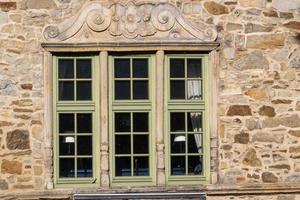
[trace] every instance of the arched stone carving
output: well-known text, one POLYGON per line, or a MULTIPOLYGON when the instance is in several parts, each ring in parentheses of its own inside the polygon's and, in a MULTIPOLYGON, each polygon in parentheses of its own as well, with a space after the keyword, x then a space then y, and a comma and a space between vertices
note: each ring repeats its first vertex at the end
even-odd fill
POLYGON ((66 41, 75 42, 73 41, 83 42, 82 37, 88 41, 104 41, 113 39, 122 40, 146 40, 144 39, 151 40, 194 40, 206 42, 212 42, 216 40, 217 34, 215 27, 202 23, 201 27, 196 27, 187 20, 184 17, 174 5, 167 3, 148 3, 134 4, 132 1, 125 5, 120 3, 115 3, 108 5, 104 5, 97 1, 93 1, 85 4, 78 14, 62 23, 57 25, 49 25, 45 27, 43 32, 44 38, 47 42, 53 42, 66 41))

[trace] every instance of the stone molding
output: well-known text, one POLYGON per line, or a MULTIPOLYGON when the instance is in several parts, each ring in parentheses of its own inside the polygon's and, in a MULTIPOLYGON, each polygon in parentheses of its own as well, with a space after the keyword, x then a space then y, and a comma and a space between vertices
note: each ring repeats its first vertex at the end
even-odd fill
POLYGON ((83 43, 84 42, 98 42, 115 40, 136 41, 145 40, 165 42, 172 41, 187 41, 194 40, 200 42, 214 42, 217 38, 217 33, 216 28, 203 22, 199 23, 197 27, 188 21, 176 7, 169 3, 152 3, 146 2, 137 4, 130 2, 126 4, 119 3, 113 3, 108 6, 96 1, 86 3, 76 15, 57 25, 48 25, 43 29, 43 34, 45 42, 62 42, 62 41, 83 43))

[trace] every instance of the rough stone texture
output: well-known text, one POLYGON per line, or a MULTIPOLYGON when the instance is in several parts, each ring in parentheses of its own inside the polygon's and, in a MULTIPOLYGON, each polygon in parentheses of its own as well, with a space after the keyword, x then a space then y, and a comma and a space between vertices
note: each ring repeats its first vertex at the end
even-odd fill
POLYGON ((4 173, 13 174, 21 174, 22 172, 22 163, 21 163, 17 161, 11 161, 4 159, 3 161, 2 159, 1 169, 1 173, 6 174, 4 173))
POLYGON ((239 0, 239 2, 241 6, 250 7, 264 7, 266 4, 266 0, 239 0))
POLYGON ((227 112, 227 115, 230 116, 248 116, 252 115, 251 110, 251 108, 247 105, 232 105, 234 106, 230 106, 227 112))
POLYGON ((288 131, 289 134, 296 137, 300 137, 300 130, 292 130, 288 131))
POLYGON ((229 12, 228 8, 225 6, 217 3, 213 1, 208 1, 210 2, 206 2, 205 1, 204 6, 208 12, 214 15, 217 15, 228 14, 229 12))
POLYGON ((257 142, 272 143, 272 142, 277 143, 283 143, 284 137, 285 136, 279 133, 273 134, 263 132, 259 132, 255 134, 254 134, 252 138, 252 142, 257 142))
POLYGON ((300 30, 300 21, 291 21, 289 22, 284 24, 284 26, 288 28, 300 30))
POLYGON ((11 132, 9 132, 8 131, 6 140, 7 144, 7 148, 11 150, 19 149, 23 150, 28 149, 30 148, 29 141, 29 132, 26 130, 20 130, 18 129, 11 132))
POLYGON ((282 48, 284 45, 285 40, 285 36, 281 33, 275 33, 277 34, 272 34, 254 35, 249 35, 247 38, 247 40, 246 47, 250 48, 259 49, 271 49, 282 48))
MULTIPOLYGON (((235 61, 234 66, 238 69, 244 70, 255 69, 264 69, 268 67, 269 65, 268 61, 263 55, 261 51, 255 51, 253 52, 248 54, 242 55, 239 59, 235 61)), ((261 93, 263 91, 258 91, 258 93, 261 93)))
POLYGON ((253 149, 249 149, 246 154, 243 160, 243 164, 246 165, 253 167, 260 167, 262 164, 258 157, 257 156, 256 151, 253 149))
POLYGON ((272 2, 272 6, 276 9, 282 12, 286 12, 294 10, 299 9, 300 5, 300 2, 297 0, 281 1, 283 0, 273 0, 272 2))
POLYGON ((246 95, 256 100, 264 101, 268 99, 268 94, 266 93, 267 92, 261 89, 250 89, 251 90, 247 90, 245 93, 245 95, 246 95))
POLYGON ((264 26, 257 24, 249 23, 245 25, 245 33, 261 32, 269 32, 273 30, 273 27, 269 26, 264 26))
POLYGON ((27 8, 30 9, 52 9, 56 7, 56 5, 54 1, 52 0, 27 0, 26 5, 27 8))
POLYGON ((259 114, 263 116, 274 117, 276 115, 275 110, 273 107, 269 106, 263 106, 259 108, 259 114))
POLYGON ((270 172, 266 172, 262 173, 262 178, 263 182, 270 183, 274 183, 278 182, 278 178, 272 173, 270 172))
POLYGON ((0 179, 0 190, 7 190, 8 188, 8 184, 4 179, 0 179))

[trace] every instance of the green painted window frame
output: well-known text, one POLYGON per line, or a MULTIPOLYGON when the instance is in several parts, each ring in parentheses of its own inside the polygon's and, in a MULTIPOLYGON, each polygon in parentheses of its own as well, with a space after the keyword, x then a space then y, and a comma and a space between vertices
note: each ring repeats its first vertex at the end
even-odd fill
POLYGON ((206 184, 210 183, 210 147, 209 124, 209 87, 208 83, 209 79, 208 54, 166 54, 165 57, 165 82, 164 80, 165 88, 164 92, 165 100, 165 108, 167 112, 165 112, 164 121, 165 132, 164 136, 166 149, 165 147, 166 179, 166 185, 181 185, 206 184), (171 175, 171 167, 170 136, 170 113, 173 112, 198 112, 196 111, 202 112, 202 116, 203 128, 202 132, 203 134, 203 147, 202 151, 203 157, 203 175, 171 175), (202 58, 202 99, 198 100, 170 100, 170 58, 184 58, 186 63, 186 58, 202 58))
MULTIPOLYGON (((55 187, 90 187, 99 185, 100 181, 100 175, 99 171, 100 167, 99 152, 100 137, 99 132, 99 127, 97 121, 99 118, 99 95, 100 91, 97 87, 99 84, 100 71, 99 66, 99 56, 94 55, 64 56, 57 55, 53 55, 52 81, 53 93, 53 138, 54 142, 53 146, 54 176, 54 183, 55 187), (92 113, 92 142, 93 146, 92 151, 92 158, 93 176, 86 178, 76 178, 76 176, 73 178, 59 178, 59 157, 60 159, 59 150, 59 121, 58 123, 60 113, 92 113), (92 77, 91 78, 92 83, 91 87, 92 95, 92 99, 84 101, 60 101, 58 98, 58 91, 59 93, 58 84, 59 79, 58 76, 58 63, 59 59, 91 59, 91 63, 92 67, 91 72, 92 77)), ((77 159, 75 159, 74 167, 75 173, 77 168, 77 159)), ((76 89, 74 84, 74 92, 76 95, 76 89)), ((73 133, 74 136, 77 137, 78 133, 73 133)), ((70 157, 77 158, 76 154, 70 157)), ((76 62, 74 62, 74 66, 76 69, 76 62)), ((76 139, 75 141, 75 150, 76 148, 76 139)), ((69 157, 67 156, 60 156, 63 157, 69 157)), ((76 99, 75 95, 73 99, 76 99)), ((81 157, 86 157, 84 156, 78 156, 81 157)), ((76 78, 73 79, 76 81, 76 78)), ((76 124, 76 118, 75 121, 76 124)))
POLYGON ((155 83, 155 55, 142 54, 140 55, 123 55, 119 56, 110 55, 109 58, 109 90, 111 94, 109 100, 109 131, 110 155, 109 162, 111 167, 110 173, 111 185, 112 187, 125 186, 148 186, 156 184, 156 172, 155 141, 155 137, 154 133, 155 125, 155 113, 154 109, 155 95, 154 89, 155 83), (149 176, 143 176, 119 177, 115 176, 115 164, 114 157, 115 153, 114 144, 115 146, 114 137, 114 113, 121 112, 131 113, 138 112, 149 112, 149 176), (115 100, 114 97, 114 59, 116 58, 146 58, 149 60, 148 77, 148 87, 149 95, 148 93, 149 100, 115 100))

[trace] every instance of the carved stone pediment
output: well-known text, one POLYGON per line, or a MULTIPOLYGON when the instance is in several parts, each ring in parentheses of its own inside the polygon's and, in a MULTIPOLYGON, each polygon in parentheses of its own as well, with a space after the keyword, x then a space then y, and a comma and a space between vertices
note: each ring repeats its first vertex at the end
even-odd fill
POLYGON ((66 42, 71 43, 104 42, 113 41, 117 42, 124 41, 130 42, 139 41, 186 41, 209 42, 215 41, 217 37, 217 33, 214 27, 201 22, 197 27, 187 20, 174 5, 167 3, 144 3, 136 4, 130 1, 128 4, 116 3, 105 5, 96 1, 86 3, 80 11, 76 15, 62 23, 57 25, 49 25, 44 28, 43 35, 46 42, 66 42))

